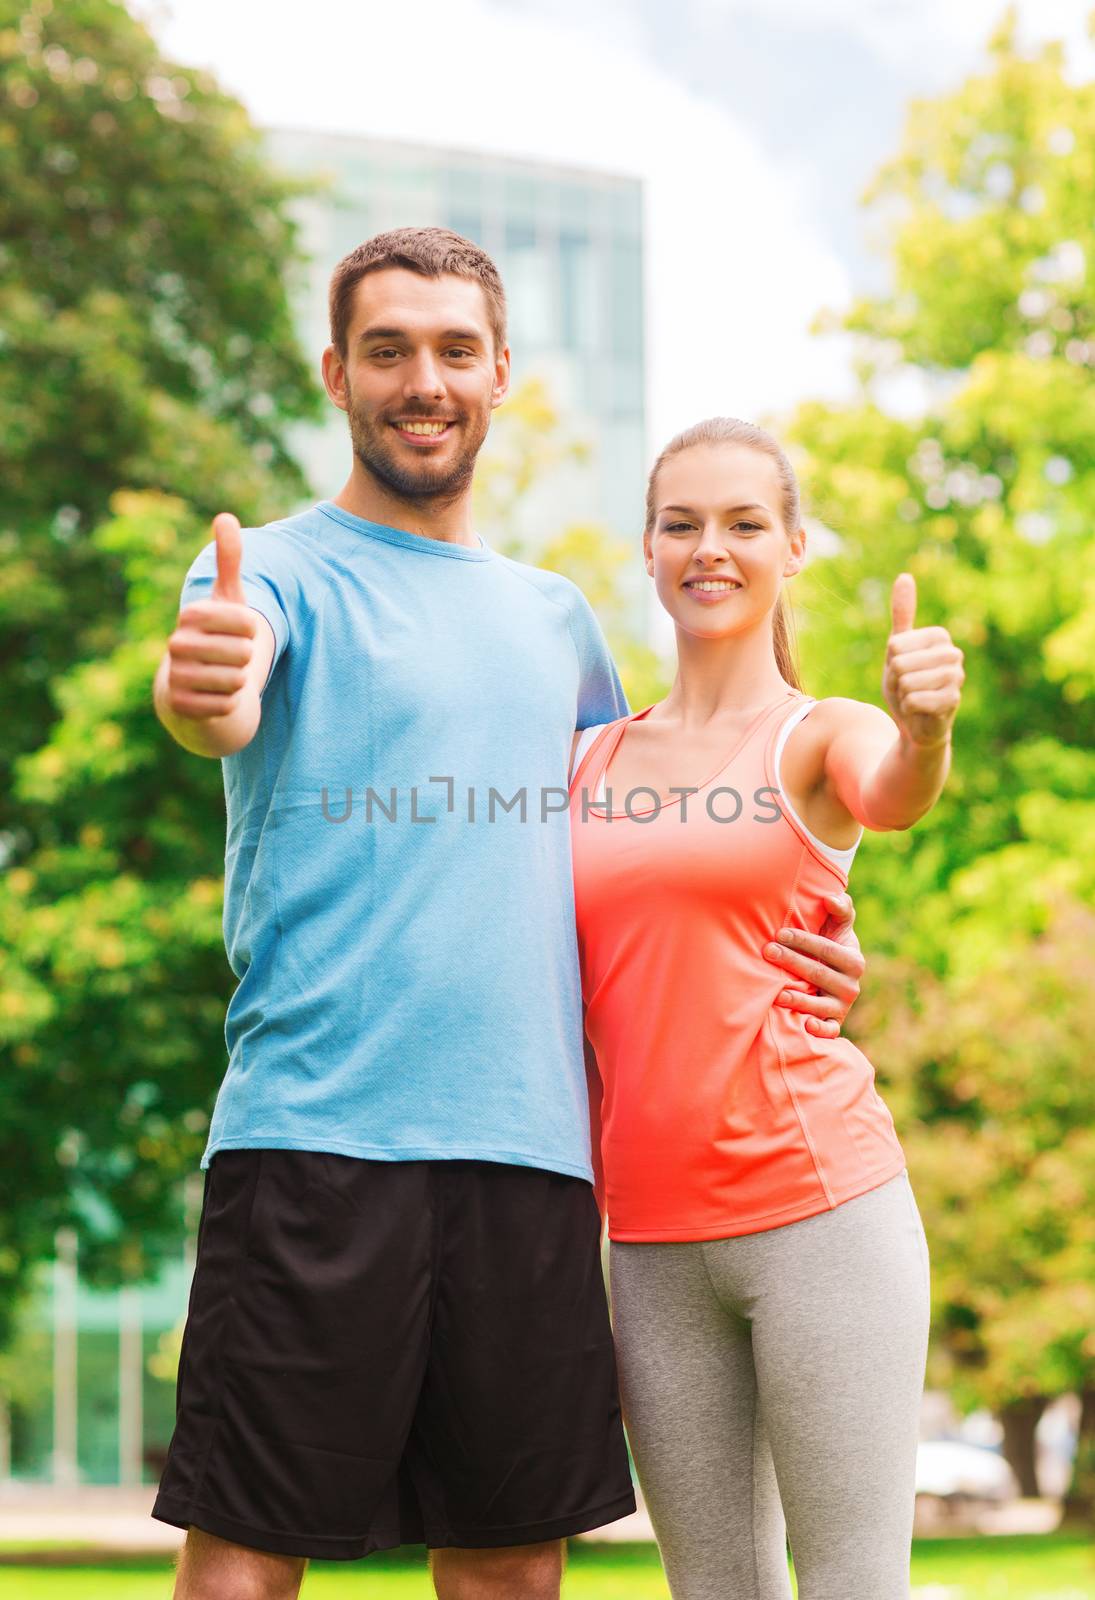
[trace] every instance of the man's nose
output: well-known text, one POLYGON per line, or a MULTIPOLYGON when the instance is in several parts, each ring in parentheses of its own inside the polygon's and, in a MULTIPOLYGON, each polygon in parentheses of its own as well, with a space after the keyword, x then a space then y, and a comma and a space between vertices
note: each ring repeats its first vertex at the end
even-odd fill
POLYGON ((443 374, 440 364, 432 352, 424 351, 416 356, 406 371, 405 380, 405 394, 407 398, 428 399, 437 400, 445 395, 445 386, 443 374))

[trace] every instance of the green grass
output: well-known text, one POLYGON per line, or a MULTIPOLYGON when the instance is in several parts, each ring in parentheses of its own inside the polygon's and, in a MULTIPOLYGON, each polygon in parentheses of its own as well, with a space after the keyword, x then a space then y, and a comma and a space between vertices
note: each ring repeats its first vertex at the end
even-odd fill
MULTIPOLYGON (((917 1600, 1089 1600, 1095 1593, 1095 1541, 1075 1535, 1032 1536, 918 1541, 913 1552, 913 1593, 917 1600)), ((5 1600, 167 1600, 171 1586, 169 1561, 147 1560, 96 1566, 81 1559, 81 1564, 60 1566, 0 1566, 0 1596, 5 1600)), ((578 1545, 572 1548, 564 1589, 565 1600, 667 1600, 668 1594, 653 1547, 645 1545, 578 1545)), ((355 1564, 314 1564, 305 1582, 302 1600, 429 1600, 433 1593, 423 1559, 388 1554, 355 1564)))

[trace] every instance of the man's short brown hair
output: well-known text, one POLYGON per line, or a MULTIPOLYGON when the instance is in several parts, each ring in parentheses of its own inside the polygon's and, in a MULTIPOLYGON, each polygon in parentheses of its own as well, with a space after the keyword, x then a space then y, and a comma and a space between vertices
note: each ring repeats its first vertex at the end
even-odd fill
POLYGON ((483 288, 496 350, 506 347, 506 302, 501 277, 493 261, 478 245, 447 228, 402 228, 381 233, 359 245, 338 263, 332 275, 329 290, 330 339, 342 357, 347 355, 347 340, 356 286, 367 273, 386 268, 402 268, 434 278, 450 274, 478 282, 483 288))

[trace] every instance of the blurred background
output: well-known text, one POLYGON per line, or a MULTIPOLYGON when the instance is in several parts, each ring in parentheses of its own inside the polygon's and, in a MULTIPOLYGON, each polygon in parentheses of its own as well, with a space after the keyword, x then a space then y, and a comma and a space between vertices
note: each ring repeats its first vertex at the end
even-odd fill
MULTIPOLYGON (((477 524, 493 547, 572 576, 598 610, 636 709, 668 687, 672 646, 638 557, 646 466, 674 430, 726 412, 770 424, 790 449, 803 479, 812 557, 793 591, 807 690, 879 702, 892 576, 916 574, 923 622, 944 622, 966 653, 967 681, 948 793, 914 833, 870 838, 853 875, 868 977, 848 1030, 871 1056, 906 1149, 932 1252, 934 1316, 919 1479, 919 1593, 1074 1597, 1095 1592, 1095 906, 1095 51, 1086 3, 922 0, 556 0, 419 0, 412 8, 230 1, 0 0, 0 1593, 51 1594, 44 1559, 86 1541, 130 1551, 166 1534, 146 1515, 173 1421, 174 1379, 202 1186, 197 1167, 225 1057, 223 1014, 233 984, 221 937, 224 800, 218 765, 190 758, 158 728, 149 694, 185 571, 220 508, 253 525, 338 491, 349 468, 348 438, 317 383, 330 268, 360 240, 388 226, 444 224, 481 243, 498 261, 509 293, 515 384, 482 457, 477 524)), ((626 1573, 574 1560, 572 1594, 665 1594, 646 1546, 626 1573)), ((417 1593, 425 1577, 379 1567, 354 1592, 417 1593)), ((128 1594, 166 1593, 155 1564, 128 1594)))

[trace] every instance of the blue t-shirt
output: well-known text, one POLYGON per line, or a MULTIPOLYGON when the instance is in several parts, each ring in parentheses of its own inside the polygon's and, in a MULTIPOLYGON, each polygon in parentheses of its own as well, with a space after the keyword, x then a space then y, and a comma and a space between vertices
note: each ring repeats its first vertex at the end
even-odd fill
MULTIPOLYGON (((203 1166, 221 1149, 271 1147, 329 1151, 378 1160, 478 1158, 592 1177, 567 804, 568 761, 573 730, 626 715, 627 703, 598 624, 582 593, 568 580, 480 548, 455 545, 371 523, 325 501, 305 513, 243 533, 242 578, 246 599, 269 620, 277 643, 258 730, 248 746, 222 761, 227 813, 224 930, 229 962, 239 982, 227 1012, 228 1069, 217 1099, 203 1166)), ((182 591, 182 604, 209 595, 215 571, 214 543, 193 561, 182 591)))

